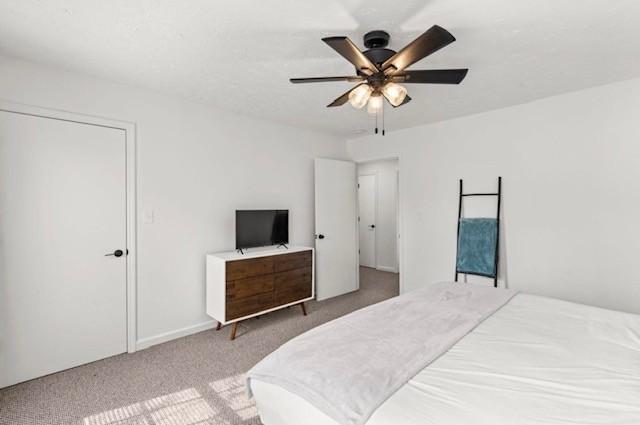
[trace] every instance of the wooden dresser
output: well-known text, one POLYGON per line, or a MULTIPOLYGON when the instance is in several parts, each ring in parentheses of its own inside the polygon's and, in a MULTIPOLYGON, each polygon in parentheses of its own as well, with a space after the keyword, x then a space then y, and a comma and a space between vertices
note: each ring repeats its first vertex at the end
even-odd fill
POLYGON ((303 314, 307 314, 303 303, 314 298, 314 248, 293 246, 288 248, 253 249, 243 254, 234 251, 206 255, 206 313, 218 321, 218 330, 222 325, 233 324, 231 339, 235 338, 237 323, 243 320, 293 305, 300 304, 303 314))

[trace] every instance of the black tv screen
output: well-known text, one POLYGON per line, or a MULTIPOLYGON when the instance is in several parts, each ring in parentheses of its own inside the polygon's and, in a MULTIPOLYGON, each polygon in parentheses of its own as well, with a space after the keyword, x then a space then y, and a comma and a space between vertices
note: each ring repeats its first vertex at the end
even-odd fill
POLYGON ((288 244, 288 210, 236 210, 236 249, 241 249, 264 246, 284 244, 288 244))

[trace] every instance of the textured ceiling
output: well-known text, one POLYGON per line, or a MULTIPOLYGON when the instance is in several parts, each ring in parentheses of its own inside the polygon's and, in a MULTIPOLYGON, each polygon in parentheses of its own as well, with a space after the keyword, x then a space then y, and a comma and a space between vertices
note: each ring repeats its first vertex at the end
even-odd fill
POLYGON ((349 83, 290 84, 287 78, 352 74, 353 68, 319 39, 329 35, 347 35, 362 48, 362 34, 376 28, 391 32, 390 48, 397 50, 436 23, 449 30, 459 41, 414 65, 409 69, 471 68, 461 86, 407 85, 413 102, 386 114, 388 131, 512 105, 583 88, 640 76, 640 0, 423 0, 419 1, 337 0, 224 1, 214 0, 0 0, 0 53, 190 98, 240 113, 292 125, 348 136, 362 129, 370 132, 374 124, 366 112, 346 106, 328 109, 324 106, 351 87, 349 83))

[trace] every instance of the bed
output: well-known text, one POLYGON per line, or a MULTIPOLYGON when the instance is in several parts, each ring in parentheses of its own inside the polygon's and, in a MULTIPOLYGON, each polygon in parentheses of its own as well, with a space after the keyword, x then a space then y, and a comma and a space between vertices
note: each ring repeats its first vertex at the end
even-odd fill
MULTIPOLYGON (((471 325, 448 346, 442 344, 441 351, 396 389, 391 387, 383 392, 385 396, 371 406, 371 412, 345 418, 302 389, 303 384, 312 388, 318 379, 331 381, 335 363, 326 363, 321 356, 316 357, 317 369, 293 385, 280 381, 281 368, 269 369, 270 356, 292 364, 293 374, 297 374, 295 357, 286 357, 288 349, 292 355, 305 340, 296 338, 275 352, 249 372, 248 387, 255 399, 262 422, 266 425, 344 425, 355 424, 378 425, 440 425, 621 424, 640 425, 640 316, 596 308, 548 298, 512 292, 494 309, 471 325)), ((375 315, 392 308, 381 303, 368 312, 364 309, 326 325, 313 338, 327 339, 328 344, 349 346, 350 342, 337 343, 326 336, 349 323, 358 323, 358 316, 375 315)), ((479 290, 464 284, 439 284, 461 293, 479 290)), ((358 385, 362 371, 344 381, 358 385)), ((382 370, 380 386, 384 387, 390 379, 382 370)), ((390 359, 390 376, 398 366, 390 359)), ((397 298, 406 297, 409 303, 416 294, 410 293, 397 298)), ((371 340, 371 346, 388 342, 371 340)), ((359 390, 345 397, 357 397, 359 390)), ((427 335, 425 342, 428 346, 432 337, 427 335)), ((325 351, 325 347, 318 347, 319 352, 325 351)))

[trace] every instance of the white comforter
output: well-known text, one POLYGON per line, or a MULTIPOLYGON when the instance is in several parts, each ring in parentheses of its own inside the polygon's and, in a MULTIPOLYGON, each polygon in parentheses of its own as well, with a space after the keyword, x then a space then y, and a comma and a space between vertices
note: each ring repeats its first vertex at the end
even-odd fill
POLYGON ((421 370, 444 353, 479 324, 507 303, 517 292, 484 286, 442 282, 426 286, 420 289, 370 306, 319 326, 291 340, 263 359, 247 373, 247 388, 250 393, 252 382, 259 381, 275 384, 301 397, 342 425, 364 425, 373 413, 393 394, 421 370))
MULTIPOLYGON (((527 425, 540 424, 569 425, 614 424, 640 425, 640 316, 610 311, 521 293, 451 348, 448 352, 424 369, 381 405, 369 420, 366 425, 527 425)), ((336 425, 332 420, 299 397, 276 386, 257 381, 253 389, 264 425, 336 425)))

